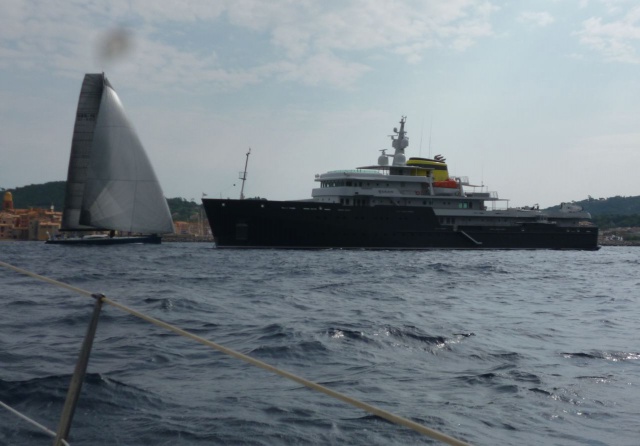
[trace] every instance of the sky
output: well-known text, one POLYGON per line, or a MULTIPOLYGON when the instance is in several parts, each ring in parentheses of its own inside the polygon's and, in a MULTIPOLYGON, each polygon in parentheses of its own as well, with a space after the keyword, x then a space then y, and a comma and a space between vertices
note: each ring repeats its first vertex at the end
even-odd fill
POLYGON ((410 143, 406 157, 444 155, 452 175, 468 176, 471 183, 484 185, 514 206, 539 204, 542 208, 573 200, 640 195, 640 3, 626 0, 537 0, 533 1, 449 0, 185 0, 173 2, 152 0, 3 0, 0 4, 0 189, 65 180, 79 90, 85 73, 104 72, 116 90, 152 162, 166 197, 199 201, 202 196, 238 198, 247 151, 251 148, 244 194, 276 200, 310 198, 316 173, 376 164, 380 149, 390 149, 390 134, 404 115, 410 143))

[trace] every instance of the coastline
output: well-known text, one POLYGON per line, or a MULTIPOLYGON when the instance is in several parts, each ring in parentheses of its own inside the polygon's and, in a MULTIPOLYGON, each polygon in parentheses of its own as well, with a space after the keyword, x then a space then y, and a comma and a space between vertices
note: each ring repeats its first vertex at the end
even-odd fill
MULTIPOLYGON (((212 237, 205 237, 194 235, 171 235, 162 237, 163 243, 185 242, 202 243, 213 243, 214 241, 212 237)), ((599 236, 598 244, 601 246, 640 246, 640 240, 618 240, 612 239, 605 235, 599 236)))
MULTIPOLYGON (((202 236, 186 234, 187 235, 173 235, 162 236, 162 243, 214 243, 212 236, 202 236)), ((640 246, 640 240, 620 240, 611 238, 609 235, 600 235, 597 243, 601 246, 640 246)), ((4 242, 27 241, 37 241, 35 240, 0 239, 0 243, 4 242)))
POLYGON ((605 239, 601 239, 603 240, 599 240, 599 245, 602 246, 613 247, 618 246, 631 247, 636 246, 640 246, 640 241, 620 241, 605 239))
POLYGON ((182 235, 172 234, 170 235, 165 235, 161 238, 163 243, 185 242, 202 243, 214 243, 213 237, 209 236, 203 236, 188 234, 182 235))

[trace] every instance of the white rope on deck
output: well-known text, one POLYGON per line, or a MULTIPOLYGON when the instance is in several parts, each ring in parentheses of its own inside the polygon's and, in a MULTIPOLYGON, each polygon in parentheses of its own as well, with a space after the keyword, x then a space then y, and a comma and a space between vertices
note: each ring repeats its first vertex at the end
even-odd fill
POLYGON ((167 323, 144 314, 108 298, 37 274, 0 261, 0 265, 19 273, 26 275, 89 297, 99 297, 103 302, 155 325, 171 331, 182 336, 189 338, 225 354, 294 381, 307 387, 320 392, 389 421, 409 428, 419 433, 453 446, 469 446, 469 444, 440 432, 400 416, 361 401, 281 369, 206 339, 167 323))
MULTIPOLYGON (((4 403, 4 402, 0 401, 0 406, 6 409, 10 412, 28 423, 44 432, 53 438, 56 438, 56 433, 32 419, 16 410, 4 403)), ((62 443, 66 446, 70 446, 66 440, 62 439, 62 443)))

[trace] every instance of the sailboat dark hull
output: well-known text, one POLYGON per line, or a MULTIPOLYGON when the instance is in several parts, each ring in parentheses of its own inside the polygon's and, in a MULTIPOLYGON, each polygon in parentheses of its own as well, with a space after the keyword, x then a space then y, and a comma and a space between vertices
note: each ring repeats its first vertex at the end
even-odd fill
POLYGON ((44 242, 47 244, 72 245, 112 245, 135 244, 161 244, 161 237, 156 235, 150 235, 148 236, 114 237, 95 238, 89 237, 78 237, 63 239, 51 239, 44 242))
POLYGON ((431 207, 384 206, 366 207, 351 207, 334 204, 321 204, 313 202, 286 201, 203 199, 203 204, 218 248, 291 248, 306 249, 339 248, 387 249, 554 249, 597 250, 598 228, 593 226, 564 227, 555 224, 539 223, 526 223, 510 226, 481 225, 458 227, 440 224, 436 215, 431 207))

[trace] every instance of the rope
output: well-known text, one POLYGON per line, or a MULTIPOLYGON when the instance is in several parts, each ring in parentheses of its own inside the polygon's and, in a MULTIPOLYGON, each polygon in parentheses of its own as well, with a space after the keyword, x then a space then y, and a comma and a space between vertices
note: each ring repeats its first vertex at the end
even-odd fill
MULTIPOLYGON (((4 402, 0 401, 0 406, 3 407, 18 417, 41 430, 50 436, 54 438, 56 437, 56 433, 50 430, 44 426, 40 424, 34 420, 21 413, 4 403, 4 402)), ((64 446, 69 446, 69 443, 65 440, 61 440, 64 446)))
MULTIPOLYGON (((396 424, 404 426, 429 437, 454 446, 469 446, 469 444, 410 420, 343 394, 301 377, 231 349, 167 323, 149 316, 110 299, 106 297, 102 297, 103 302, 148 322, 210 347, 227 355, 246 362, 320 392, 396 424)), ((42 276, 0 261, 0 265, 22 274, 56 285, 87 296, 93 296, 91 292, 42 276)))
POLYGON ((90 297, 93 295, 90 292, 53 279, 43 276, 37 274, 12 265, 4 262, 0 261, 0 266, 5 267, 21 274, 29 276, 34 278, 51 284, 59 287, 67 289, 76 293, 90 297))

